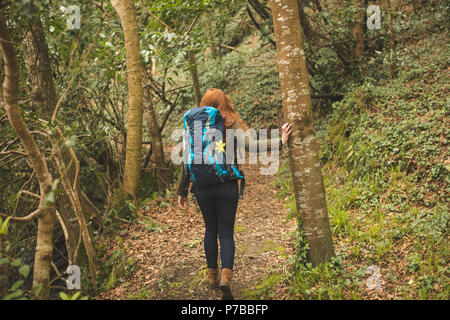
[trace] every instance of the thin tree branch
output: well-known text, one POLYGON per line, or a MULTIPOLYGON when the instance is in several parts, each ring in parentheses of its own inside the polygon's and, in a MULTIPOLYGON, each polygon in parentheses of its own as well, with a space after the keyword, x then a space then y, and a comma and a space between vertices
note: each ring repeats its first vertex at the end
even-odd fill
POLYGON ((1 216, 8 217, 10 218, 10 221, 17 222, 28 222, 32 220, 32 219, 36 217, 42 212, 42 208, 40 207, 28 215, 24 217, 15 217, 7 215, 3 213, 0 213, 1 216))

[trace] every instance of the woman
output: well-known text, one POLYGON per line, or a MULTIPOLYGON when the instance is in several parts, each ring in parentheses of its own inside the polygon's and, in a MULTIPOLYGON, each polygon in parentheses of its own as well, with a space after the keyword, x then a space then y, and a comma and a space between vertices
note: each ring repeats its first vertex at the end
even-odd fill
MULTIPOLYGON (((204 248, 206 256, 208 272, 206 277, 211 288, 220 288, 223 293, 223 299, 233 299, 231 291, 231 282, 233 271, 235 249, 234 238, 234 225, 239 196, 238 193, 238 184, 237 180, 230 180, 223 183, 219 183, 214 185, 200 186, 193 185, 192 191, 199 205, 204 219, 205 225, 204 248), (218 280, 218 249, 217 236, 219 236, 220 246, 220 253, 222 266, 221 279, 220 284, 218 280)), ((202 98, 200 106, 209 106, 217 108, 220 112, 224 119, 225 128, 241 129, 245 132, 248 128, 240 118, 233 106, 230 98, 222 91, 218 89, 209 89, 202 98)), ((282 126, 282 134, 281 141, 264 140, 254 141, 248 134, 245 139, 245 150, 250 151, 249 146, 255 143, 265 143, 269 152, 274 145, 279 148, 286 143, 291 132, 291 126, 287 123, 282 126)), ((178 204, 181 209, 187 209, 187 197, 189 185, 189 173, 182 165, 182 171, 177 185, 178 204)))

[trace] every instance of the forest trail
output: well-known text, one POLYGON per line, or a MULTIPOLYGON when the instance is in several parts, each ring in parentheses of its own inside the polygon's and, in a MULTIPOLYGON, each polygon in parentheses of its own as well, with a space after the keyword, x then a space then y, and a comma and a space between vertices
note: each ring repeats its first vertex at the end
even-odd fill
MULTIPOLYGON (((221 291, 209 289, 206 282, 206 263, 203 245, 204 222, 195 199, 189 198, 189 209, 184 213, 176 206, 176 195, 174 194, 169 203, 160 203, 158 207, 152 201, 152 207, 145 210, 139 222, 128 226, 124 223, 120 236, 122 240, 116 241, 108 248, 109 254, 122 246, 133 268, 132 274, 112 289, 103 292, 97 299, 221 299, 221 291)), ((276 198, 276 187, 272 186, 273 176, 260 175, 260 165, 248 165, 241 166, 246 176, 245 198, 239 202, 235 226, 235 238, 236 248, 234 274, 232 283, 235 299, 257 299, 261 294, 268 295, 266 287, 262 283, 271 283, 269 296, 275 299, 287 299, 286 285, 273 287, 273 281, 278 283, 279 276, 288 272, 288 258, 295 253, 294 243, 289 233, 295 231, 297 224, 295 219, 287 219, 283 201, 276 198)))

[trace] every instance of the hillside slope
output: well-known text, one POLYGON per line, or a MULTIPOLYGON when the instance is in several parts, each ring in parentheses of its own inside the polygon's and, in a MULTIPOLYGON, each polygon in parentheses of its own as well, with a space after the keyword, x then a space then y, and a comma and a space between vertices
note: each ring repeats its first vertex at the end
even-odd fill
MULTIPOLYGON (((396 36, 396 47, 392 52, 387 49, 365 58, 360 71, 364 76, 348 83, 340 89, 348 90, 343 99, 334 103, 325 116, 318 106, 320 101, 315 101, 317 134, 321 143, 321 154, 329 211, 337 254, 337 258, 330 265, 314 268, 304 261, 305 248, 301 235, 298 235, 298 269, 289 276, 280 278, 280 285, 288 278, 291 284, 289 294, 292 298, 316 299, 320 298, 449 299, 448 267, 449 255, 449 216, 448 211, 450 158, 448 146, 449 128, 449 73, 448 4, 425 7, 420 15, 399 15, 393 26, 396 36), (366 281, 375 280, 373 286, 366 281), (393 65, 397 73, 392 75, 393 65)), ((275 54, 269 46, 260 46, 256 38, 249 38, 238 49, 225 56, 219 66, 206 62, 202 74, 203 86, 218 86, 229 92, 242 116, 254 127, 267 127, 280 125, 280 96, 275 54)), ((279 171, 275 187, 280 189, 279 194, 293 218, 295 210, 287 161, 279 171)), ((271 285, 281 290, 286 288, 269 281, 271 285)))
MULTIPOLYGON (((314 298, 449 299, 448 263, 449 259, 449 218, 448 207, 450 190, 449 118, 449 43, 447 22, 442 20, 449 9, 441 8, 429 8, 421 17, 404 26, 407 30, 397 47, 397 78, 390 77, 388 54, 379 52, 379 57, 369 60, 365 71, 368 76, 361 85, 355 84, 342 100, 333 104, 333 109, 328 117, 317 119, 318 136, 321 143, 321 155, 331 224, 338 256, 333 265, 321 268, 301 267, 292 278, 292 295, 297 298, 314 298), (372 288, 367 281, 376 280, 372 288)), ((280 173, 280 180, 288 175, 285 167, 280 173)), ((283 193, 288 193, 289 185, 283 193)))

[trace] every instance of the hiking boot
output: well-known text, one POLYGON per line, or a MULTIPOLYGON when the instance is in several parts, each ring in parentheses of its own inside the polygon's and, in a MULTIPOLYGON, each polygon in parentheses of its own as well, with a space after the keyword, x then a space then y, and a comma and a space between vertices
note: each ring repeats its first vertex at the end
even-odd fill
POLYGON ((224 268, 222 270, 221 277, 221 281, 219 287, 223 294, 222 300, 234 300, 234 298, 231 291, 231 281, 233 273, 232 269, 224 268))
POLYGON ((217 268, 215 269, 208 268, 207 271, 207 280, 211 289, 216 289, 219 287, 218 270, 217 268))

